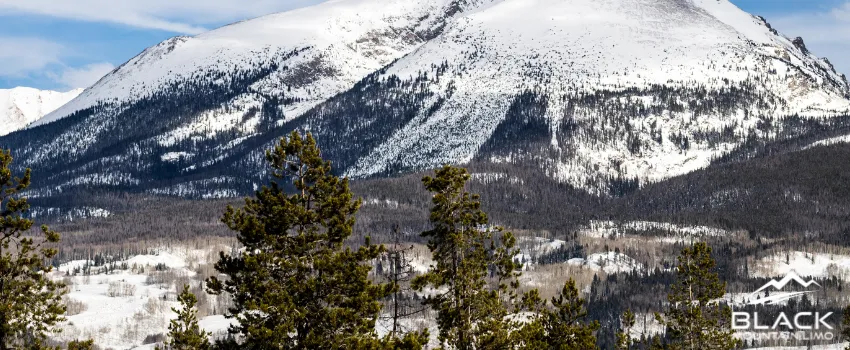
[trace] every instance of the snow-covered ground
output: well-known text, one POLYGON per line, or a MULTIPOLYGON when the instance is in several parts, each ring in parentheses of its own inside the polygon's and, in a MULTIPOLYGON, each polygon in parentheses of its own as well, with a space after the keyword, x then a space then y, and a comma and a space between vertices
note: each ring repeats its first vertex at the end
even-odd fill
POLYGON ((628 235, 638 235, 642 234, 654 237, 657 242, 669 243, 698 241, 710 237, 726 237, 735 233, 726 230, 704 226, 685 226, 672 223, 645 221, 628 221, 624 222, 604 221, 591 221, 589 224, 579 230, 579 234, 586 237, 612 239, 616 239, 628 235))
POLYGON ((835 144, 846 143, 850 143, 850 135, 843 135, 845 136, 840 136, 827 139, 815 142, 810 145, 803 148, 808 149, 821 146, 826 146, 835 144))
POLYGON ((33 219, 48 216, 57 216, 64 220, 72 221, 76 219, 95 218, 105 218, 113 215, 110 211, 102 208, 92 207, 80 207, 68 209, 58 208, 33 207, 28 212, 33 219))
MULTIPOLYGON (((93 339, 100 348, 128 349, 135 348, 152 348, 152 344, 144 345, 146 338, 168 333, 168 322, 176 316, 170 308, 180 306, 176 301, 176 294, 184 282, 197 287, 199 283, 195 269, 201 265, 208 264, 209 251, 183 248, 169 248, 150 254, 134 256, 125 260, 115 261, 99 267, 92 266, 93 261, 83 260, 72 261, 61 265, 53 274, 54 278, 64 280, 69 286, 69 292, 66 296, 70 311, 66 321, 61 327, 61 332, 54 337, 58 340, 65 341, 77 339, 93 339), (88 268, 91 272, 87 275, 82 271, 88 268)), ((218 334, 226 330, 231 322, 220 315, 201 317, 199 324, 207 331, 218 334)))
POLYGON ((571 265, 579 266, 593 270, 602 271, 608 274, 633 271, 635 270, 640 271, 644 269, 644 265, 624 254, 613 252, 609 252, 605 253, 595 253, 588 256, 584 259, 580 258, 576 258, 570 259, 567 263, 571 265))
POLYGON ((522 236, 517 238, 517 246, 525 253, 546 253, 560 248, 566 245, 566 242, 562 240, 551 238, 522 236))
POLYGON ((772 277, 783 276, 791 271, 795 271, 799 276, 825 277, 836 276, 846 281, 850 281, 850 255, 833 254, 825 253, 813 253, 797 251, 792 251, 788 252, 780 252, 763 258, 757 261, 754 267, 749 268, 754 277, 772 277))
MULTIPOLYGON (((172 247, 155 250, 148 254, 137 255, 99 267, 92 267, 93 261, 87 260, 70 261, 61 265, 52 275, 57 279, 64 279, 70 287, 67 299, 72 310, 56 339, 61 340, 84 339, 93 338, 98 346, 117 349, 152 349, 154 344, 145 344, 167 333, 168 321, 176 315, 169 309, 178 306, 175 298, 179 287, 186 283, 198 287, 202 276, 198 273, 215 260, 210 249, 191 249, 184 247, 172 247), (84 274, 89 268, 92 273, 84 274)), ((609 251, 589 254, 586 258, 574 258, 560 264, 528 265, 522 279, 523 286, 554 289, 568 276, 576 278, 580 287, 586 289, 588 281, 595 275, 619 273, 645 269, 645 264, 623 253, 609 251)), ((804 276, 825 276, 843 272, 842 279, 847 277, 846 271, 850 271, 850 256, 824 253, 809 253, 794 251, 787 254, 777 253, 751 264, 750 269, 755 276, 771 277, 780 276, 792 270, 804 276)), ((518 238, 523 255, 546 253, 565 246, 567 242, 556 239, 528 236, 518 238)), ((663 330, 651 314, 638 314, 632 336, 638 339, 641 334, 655 334, 663 330)), ((433 263, 422 244, 413 244, 409 255, 415 272, 425 272, 433 263)), ((220 315, 203 315, 200 320, 201 328, 219 335, 223 334, 232 321, 220 315)), ((434 320, 430 315, 424 314, 404 321, 404 326, 410 329, 428 328, 435 332, 434 320)), ((746 303, 747 293, 730 293, 725 297, 735 305, 746 303)), ((705 234, 719 232, 706 228, 690 228, 683 231, 705 234)), ((388 328, 387 320, 381 320, 377 326, 379 334, 384 334, 388 328)), ((659 227, 658 223, 631 223, 629 227, 659 227)), ((814 349, 830 350, 838 348, 823 346, 814 349)), ((793 348, 762 348, 764 349, 797 349, 793 348)))

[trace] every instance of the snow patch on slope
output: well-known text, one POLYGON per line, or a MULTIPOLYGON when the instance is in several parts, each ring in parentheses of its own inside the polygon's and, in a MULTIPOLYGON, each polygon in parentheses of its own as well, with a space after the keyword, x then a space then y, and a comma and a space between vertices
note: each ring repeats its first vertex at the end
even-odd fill
POLYGON ((804 149, 810 149, 816 147, 827 146, 837 144, 843 144, 850 143, 850 135, 843 135, 845 136, 840 136, 827 139, 815 142, 803 148, 804 149))
POLYGON ((656 240, 663 243, 672 243, 698 241, 713 237, 728 237, 736 233, 721 229, 705 226, 690 226, 664 222, 642 221, 629 221, 625 222, 603 221, 590 221, 590 223, 579 230, 579 234, 583 236, 595 238, 614 239, 628 235, 647 235, 656 237, 656 240))
POLYGON ((644 265, 625 254, 613 252, 607 252, 605 253, 598 253, 592 254, 583 259, 581 258, 574 258, 567 261, 568 264, 587 268, 598 271, 603 271, 608 274, 627 272, 644 270, 644 265))
POLYGON ((751 267, 750 270, 754 277, 762 277, 771 278, 784 276, 793 271, 802 276, 820 277, 823 278, 835 276, 846 281, 850 281, 850 255, 833 254, 825 253, 813 253, 798 251, 793 251, 785 253, 776 253, 770 256, 765 257, 757 261, 755 266, 751 267))

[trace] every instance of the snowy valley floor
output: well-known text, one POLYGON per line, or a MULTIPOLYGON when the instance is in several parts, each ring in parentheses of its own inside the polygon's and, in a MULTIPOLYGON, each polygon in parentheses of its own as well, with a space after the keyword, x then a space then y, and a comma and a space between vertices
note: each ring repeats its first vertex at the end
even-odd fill
MULTIPOLYGON (((208 246, 178 245, 149 249, 147 254, 127 256, 120 259, 99 255, 89 260, 67 261, 53 272, 54 277, 65 281, 70 290, 66 297, 69 306, 68 319, 55 339, 61 341, 92 338, 101 349, 150 349, 164 338, 169 320, 175 316, 171 309, 177 306, 176 295, 181 285, 188 284, 199 299, 199 314, 201 327, 217 336, 224 335, 230 322, 222 316, 228 301, 203 293, 202 280, 215 273, 212 265, 217 259, 218 252, 232 250, 225 243, 215 243, 208 246)), ((544 298, 554 296, 567 278, 574 278, 585 294, 589 292, 591 282, 596 278, 606 279, 610 275, 635 271, 670 270, 663 264, 675 258, 676 247, 692 241, 734 236, 741 233, 703 227, 684 227, 666 223, 642 222, 592 222, 577 232, 576 241, 569 242, 549 237, 519 235, 518 246, 522 252, 514 258, 523 265, 522 285, 526 288, 539 288, 544 298), (580 257, 571 256, 571 249, 577 245, 584 250, 580 257)), ((833 251, 792 251, 771 253, 751 260, 750 270, 753 277, 780 277, 793 270, 802 276, 822 277, 836 276, 845 281, 850 277, 850 253, 837 248, 833 251)), ((415 271, 423 272, 433 263, 424 244, 413 244, 412 265, 415 271)), ((653 334, 662 330, 650 317, 639 315, 633 336, 639 337, 643 332, 653 334)), ((405 321, 409 329, 432 328, 432 334, 436 334, 433 318, 426 315, 405 321)), ((730 291, 727 298, 735 303, 743 300, 744 293, 730 291)), ((844 348, 839 344, 812 348, 827 350, 844 348)), ((378 322, 378 333, 386 333, 386 322, 378 322)), ((764 347, 763 349, 803 349, 807 347, 764 347)))

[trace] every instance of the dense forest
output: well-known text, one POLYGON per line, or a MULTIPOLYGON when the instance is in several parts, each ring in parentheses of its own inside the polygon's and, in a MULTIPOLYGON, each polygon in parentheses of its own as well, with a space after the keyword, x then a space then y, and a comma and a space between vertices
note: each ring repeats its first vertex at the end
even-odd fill
MULTIPOLYGON (((660 340, 654 312, 664 312, 669 305, 657 297, 671 292, 678 278, 676 271, 677 257, 692 244, 684 236, 663 244, 657 239, 675 233, 681 227, 706 227, 724 234, 702 236, 711 246, 712 273, 725 283, 726 293, 748 293, 770 280, 756 273, 758 262, 772 256, 788 257, 791 251, 806 251, 814 263, 816 254, 849 254, 846 242, 848 208, 847 189, 842 185, 850 174, 845 166, 850 160, 850 147, 839 144, 795 152, 764 154, 741 160, 719 162, 705 169, 655 184, 647 184, 615 196, 594 196, 551 179, 537 168, 481 162, 470 162, 463 189, 480 195, 480 207, 491 221, 515 233, 519 239, 514 246, 525 253, 516 263, 533 267, 523 271, 524 280, 547 281, 536 290, 545 299, 570 291, 561 291, 559 286, 567 275, 576 280, 586 313, 584 324, 593 329, 594 341, 602 349, 614 348, 622 336, 624 312, 637 314, 637 326, 631 332, 636 348, 651 347, 655 341, 670 342, 669 336, 660 340), (600 251, 637 259, 643 268, 601 272, 567 268, 571 259, 589 259, 600 251), (543 251, 528 250, 528 238, 564 241, 556 249, 543 251), (610 225, 598 238, 587 236, 588 225, 610 225), (640 226, 628 222, 667 223, 640 226)), ((72 191, 60 196, 30 199, 32 211, 45 214, 35 219, 50 222, 52 228, 62 233, 61 249, 48 260, 56 267, 67 261, 84 259, 92 262, 72 272, 82 275, 129 268, 123 260, 165 245, 189 244, 196 247, 240 244, 232 229, 220 221, 223 206, 243 207, 242 200, 196 200, 113 192, 76 193, 72 191), (91 208, 109 208, 110 216, 79 218, 70 209, 82 203, 91 208)), ((422 176, 433 176, 433 171, 386 179, 352 181, 350 190, 364 201, 355 216, 346 245, 381 244, 392 248, 405 241, 420 251, 430 244, 428 236, 418 234, 433 229, 433 196, 422 189, 422 176)), ((818 293, 795 302, 758 309, 766 317, 809 310, 839 314, 846 302, 845 282, 834 276, 813 278, 821 287, 818 293)), ((405 309, 436 318, 438 309, 429 310, 420 304, 425 296, 409 288, 417 272, 398 273, 398 263, 389 264, 395 255, 381 255, 369 280, 390 281, 404 286, 405 294, 377 298, 380 303, 401 300, 405 309)), ((193 284, 188 293, 196 296, 197 309, 204 315, 219 313, 233 305, 207 296, 199 283, 169 275, 165 266, 156 282, 193 284)), ((749 341, 747 347, 787 344, 774 340, 749 341)), ((214 275, 210 265, 200 277, 214 275)), ((518 294, 532 291, 519 285, 518 294)), ((285 181, 280 190, 293 190, 285 181)), ((150 339, 170 339, 164 335, 150 339)), ((187 294, 179 300, 190 300, 187 294)))

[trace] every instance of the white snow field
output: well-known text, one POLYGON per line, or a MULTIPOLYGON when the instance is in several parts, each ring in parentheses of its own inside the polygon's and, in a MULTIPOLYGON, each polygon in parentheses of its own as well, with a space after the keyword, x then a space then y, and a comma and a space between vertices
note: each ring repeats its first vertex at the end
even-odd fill
POLYGON ((736 234, 722 229, 705 226, 688 226, 671 223, 647 221, 626 221, 622 222, 606 221, 595 221, 590 222, 579 230, 579 234, 586 237, 616 239, 627 235, 644 234, 651 236, 657 241, 665 243, 690 242, 697 241, 712 237, 726 237, 736 234))
POLYGON ((788 252, 779 252, 756 261, 755 267, 750 269, 751 273, 757 277, 779 277, 784 276, 789 272, 793 271, 802 276, 820 277, 822 278, 835 276, 846 281, 850 281, 850 255, 822 253, 813 253, 798 251, 792 251, 788 252))
POLYGON ((644 269, 644 265, 625 254, 612 252, 596 253, 588 255, 585 259, 577 258, 570 259, 567 264, 579 266, 593 270, 599 271, 603 271, 608 274, 618 273, 622 272, 641 271, 644 269))
POLYGON ((11 89, 0 89, 0 136, 6 135, 10 133, 24 128, 57 109, 77 96, 84 90, 77 89, 66 92, 49 91, 23 87, 18 87, 11 89))
MULTIPOLYGON (((170 308, 180 306, 176 301, 176 294, 184 282, 197 287, 196 273, 194 269, 207 262, 208 251, 183 248, 168 248, 149 255, 138 255, 126 260, 114 262, 103 267, 92 267, 89 275, 80 271, 93 262, 84 260, 72 261, 61 265, 53 274, 54 278, 64 280, 70 287, 66 297, 70 302, 68 319, 61 327, 61 332, 54 338, 65 342, 76 339, 94 339, 96 345, 102 348, 124 349, 139 348, 153 348, 153 344, 145 344, 145 337, 168 333, 168 322, 176 316, 170 308)), ((199 323, 201 327, 215 335, 225 331, 231 322, 220 315, 201 316, 199 323)))

